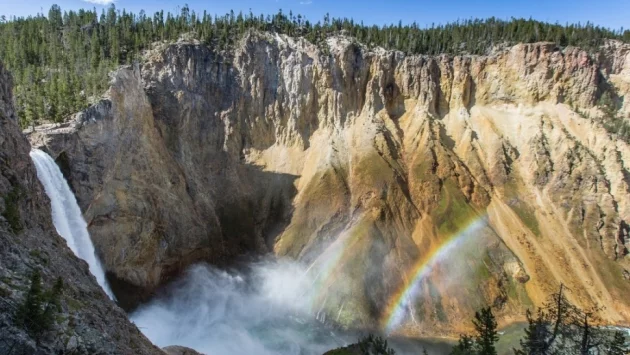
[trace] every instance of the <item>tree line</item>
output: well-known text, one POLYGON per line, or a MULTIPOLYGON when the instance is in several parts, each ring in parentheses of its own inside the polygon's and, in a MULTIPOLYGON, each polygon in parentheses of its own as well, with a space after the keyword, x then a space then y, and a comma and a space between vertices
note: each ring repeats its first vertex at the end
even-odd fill
MULTIPOLYGON (((551 295, 539 309, 526 311, 527 324, 518 348, 513 349, 514 355, 627 355, 630 351, 625 334, 621 331, 612 331, 600 326, 604 322, 596 315, 602 308, 597 305, 585 311, 568 301, 566 289, 561 285, 559 291, 551 295)), ((41 284, 41 276, 39 270, 35 270, 31 276, 30 287, 23 301, 17 308, 15 316, 16 323, 37 339, 53 328, 56 322, 56 316, 61 310, 60 300, 64 289, 63 281, 59 277, 51 289, 45 291, 41 284)), ((476 312, 472 321, 475 331, 469 335, 461 335, 458 342, 449 355, 497 355, 496 343, 499 339, 498 325, 491 308, 487 307, 476 312)), ((388 346, 387 340, 377 336, 369 335, 360 340, 355 346, 332 350, 326 355, 347 355, 351 354, 374 355, 396 355, 395 351, 388 346)), ((421 355, 428 355, 427 351, 423 350, 421 355)))
MULTIPOLYGON (((597 315, 603 308, 597 305, 585 310, 574 305, 568 300, 566 288, 561 285, 558 292, 552 294, 540 309, 526 311, 527 324, 519 347, 512 350, 515 355, 553 355, 557 354, 576 355, 621 355, 628 354, 630 348, 627 344, 624 332, 615 330, 611 330, 601 326, 603 322, 597 315)), ((497 330, 497 323, 490 307, 477 311, 473 320, 475 332, 472 336, 462 335, 450 355, 497 355, 495 344, 499 339, 499 334, 497 330)))
MULTIPOLYGON (((630 354, 630 347, 623 332, 602 327, 603 321, 596 315, 603 309, 597 305, 585 311, 568 301, 566 288, 561 285, 559 291, 549 296, 547 301, 538 309, 526 311, 527 324, 517 347, 512 349, 513 355, 625 355, 630 354)), ((499 340, 500 335, 497 322, 490 306, 476 312, 472 321, 474 328, 474 333, 461 335, 458 342, 453 348, 449 355, 498 355, 496 344, 499 340)), ((396 355, 395 351, 389 347, 386 339, 370 335, 359 340, 358 354, 365 355, 396 355)), ((338 350, 330 355, 341 355, 352 354, 338 350)), ((422 355, 427 354, 427 350, 423 350, 422 355)))
POLYGON ((304 37, 322 48, 322 54, 327 55, 325 40, 328 36, 341 33, 351 36, 370 47, 378 46, 403 51, 409 54, 485 54, 495 45, 509 45, 523 42, 552 41, 561 46, 577 46, 596 52, 607 38, 630 42, 630 31, 614 30, 590 24, 551 24, 528 19, 473 19, 423 27, 417 24, 366 25, 348 18, 333 18, 327 15, 320 21, 312 22, 299 14, 285 13, 281 10, 272 15, 257 15, 231 12, 222 16, 212 15, 206 11, 199 14, 184 5, 178 13, 159 11, 150 16, 143 11, 137 14, 117 9, 112 5, 100 13, 96 10, 63 11, 59 6, 53 5, 46 15, 42 14, 26 17, 0 18, 0 58, 14 74, 17 113, 23 127, 46 120, 61 122, 69 115, 84 108, 107 88, 108 73, 119 65, 131 63, 139 59, 140 52, 156 41, 174 41, 187 32, 216 50, 228 49, 245 33, 251 30, 266 31, 304 37))

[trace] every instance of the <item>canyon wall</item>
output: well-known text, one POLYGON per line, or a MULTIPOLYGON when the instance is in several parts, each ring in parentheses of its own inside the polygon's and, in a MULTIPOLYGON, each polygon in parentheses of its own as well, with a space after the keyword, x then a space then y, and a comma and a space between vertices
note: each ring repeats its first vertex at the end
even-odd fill
POLYGON ((111 302, 91 274, 86 263, 76 258, 65 242, 56 232, 51 219, 50 202, 38 180, 35 168, 29 156, 30 144, 24 135, 20 132, 13 107, 11 77, 0 63, 0 354, 49 354, 72 353, 125 354, 164 354, 151 344, 128 320, 124 311, 111 302), (52 331, 44 333, 40 339, 34 339, 16 319, 17 310, 23 303, 30 286, 31 274, 39 269, 44 290, 50 289, 57 278, 61 277, 64 284, 59 313, 54 315, 55 321, 52 331))
POLYGON ((113 287, 124 307, 132 308, 189 265, 200 260, 226 266, 240 255, 268 253, 299 259, 314 271, 314 288, 308 292, 315 311, 329 321, 351 327, 380 327, 399 334, 445 335, 465 330, 472 312, 483 305, 492 305, 502 322, 522 320, 524 309, 540 303, 562 283, 571 290, 570 297, 578 306, 604 305, 602 320, 620 325, 630 322, 630 272, 628 225, 630 218, 630 146, 604 130, 597 100, 607 91, 621 103, 620 114, 628 117, 630 106, 623 100, 630 89, 630 47, 612 42, 595 58, 577 48, 559 49, 552 43, 521 44, 488 56, 410 56, 381 49, 370 50, 342 36, 328 39, 329 56, 305 40, 250 32, 232 51, 218 53, 196 41, 160 44, 146 53, 141 64, 115 71, 107 96, 63 125, 42 125, 29 133, 31 142, 55 156, 76 194, 113 287))

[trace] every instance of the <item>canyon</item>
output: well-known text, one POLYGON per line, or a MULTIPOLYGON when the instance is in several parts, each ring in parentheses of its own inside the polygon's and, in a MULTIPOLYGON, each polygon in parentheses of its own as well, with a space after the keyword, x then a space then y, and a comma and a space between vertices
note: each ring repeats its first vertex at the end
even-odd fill
POLYGON ((630 46, 611 40, 597 56, 573 47, 561 49, 551 43, 521 44, 496 50, 489 56, 422 56, 364 46, 345 36, 327 38, 328 55, 310 42, 277 34, 250 32, 232 50, 218 52, 194 40, 155 44, 137 65, 124 67, 111 74, 111 87, 103 98, 65 123, 36 126, 25 131, 32 145, 54 157, 75 194, 113 292, 123 308, 133 310, 193 264, 204 262, 226 268, 245 256, 266 254, 298 260, 313 274, 313 290, 307 295, 314 311, 326 321, 347 328, 383 329, 391 334, 411 336, 452 336, 468 330, 470 316, 479 308, 490 304, 502 325, 522 320, 526 308, 539 305, 563 283, 570 291, 570 300, 580 307, 605 306, 598 314, 606 324, 630 325, 630 263, 628 234, 630 217, 630 146, 605 130, 599 102, 605 92, 612 95, 624 120, 630 117, 630 105, 624 99, 630 90, 630 46))
POLYGON ((29 156, 30 144, 19 128, 13 105, 12 80, 10 75, 0 63, 0 197, 0 320, 0 354, 48 354, 71 353, 132 354, 164 354, 156 347, 134 326, 129 321, 124 311, 112 303, 90 272, 88 264, 75 256, 64 240, 56 232, 52 222, 50 201, 38 179, 35 167, 29 156), (31 276, 37 269, 40 273, 44 289, 49 289, 59 276, 63 281, 63 292, 59 302, 60 312, 55 315, 58 322, 50 332, 36 340, 27 331, 23 325, 18 324, 15 315, 30 287, 31 276))

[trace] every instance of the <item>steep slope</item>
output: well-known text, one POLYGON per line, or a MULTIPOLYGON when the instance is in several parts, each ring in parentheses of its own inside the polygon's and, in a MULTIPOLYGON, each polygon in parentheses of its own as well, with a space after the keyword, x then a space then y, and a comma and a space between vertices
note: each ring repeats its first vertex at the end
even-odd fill
POLYGON ((608 323, 630 322, 628 251, 628 145, 605 132, 599 123, 596 102, 603 92, 615 86, 618 98, 626 97, 629 68, 628 47, 613 42, 597 59, 574 47, 560 50, 550 43, 516 46, 489 56, 430 57, 367 49, 342 36, 329 39, 330 57, 303 40, 252 32, 231 52, 217 53, 199 43, 162 44, 146 54, 143 66, 116 71, 108 97, 62 126, 40 126, 30 136, 34 145, 42 146, 56 158, 74 188, 118 297, 130 308, 139 300, 130 295, 140 290, 146 296, 193 261, 204 260, 221 264, 245 252, 269 252, 298 259, 310 266, 316 280, 310 293, 314 311, 331 321, 354 327, 378 324, 389 331, 412 334, 453 334, 463 330, 471 313, 480 306, 491 303, 502 321, 519 320, 525 307, 539 303, 562 282, 571 289, 574 302, 585 307, 597 303, 607 306, 601 315, 608 323), (573 107, 596 118, 588 119, 576 113, 573 107))
POLYGON ((86 263, 76 258, 61 237, 56 233, 51 220, 50 202, 37 178, 35 168, 29 156, 30 145, 19 129, 13 109, 10 76, 0 64, 0 275, 0 354, 49 354, 72 353, 127 354, 163 354, 155 347, 128 321, 124 312, 110 301, 90 273, 86 263), (63 277, 64 287, 61 303, 62 311, 56 318, 57 322, 53 330, 37 342, 28 335, 24 328, 16 324, 16 308, 22 303, 28 289, 30 276, 34 270, 40 270, 45 288, 50 288, 57 277, 63 277))

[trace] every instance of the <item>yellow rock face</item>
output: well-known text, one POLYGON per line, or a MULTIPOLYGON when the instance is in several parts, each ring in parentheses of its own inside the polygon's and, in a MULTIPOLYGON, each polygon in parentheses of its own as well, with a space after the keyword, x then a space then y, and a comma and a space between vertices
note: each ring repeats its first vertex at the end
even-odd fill
POLYGON ((550 44, 519 45, 491 56, 429 57, 366 49, 344 38, 330 38, 331 57, 324 57, 309 43, 280 36, 251 34, 231 53, 218 55, 200 44, 179 43, 149 52, 141 69, 119 71, 101 120, 90 125, 89 112, 78 117, 72 140, 65 133, 42 129, 30 136, 56 154, 67 153, 71 167, 79 167, 93 147, 106 144, 117 153, 99 155, 101 171, 71 169, 72 181, 90 220, 92 235, 108 270, 126 283, 150 290, 194 261, 207 260, 219 263, 247 251, 270 252, 304 261, 315 280, 309 296, 315 314, 348 327, 379 327, 391 332, 418 335, 453 335, 465 330, 472 312, 481 306, 492 305, 503 323, 522 319, 526 308, 539 304, 562 283, 571 289, 571 299, 580 306, 604 305, 603 320, 613 323, 630 322, 630 262, 628 255, 628 223, 630 219, 630 146, 607 133, 599 122, 596 101, 608 83, 624 98, 628 90, 628 47, 610 43, 603 58, 594 59, 575 47, 560 51, 550 44))

